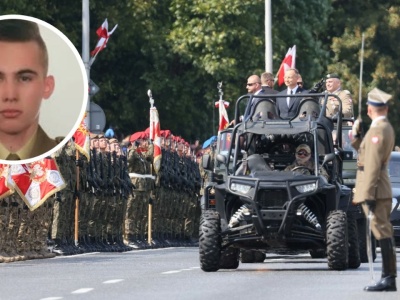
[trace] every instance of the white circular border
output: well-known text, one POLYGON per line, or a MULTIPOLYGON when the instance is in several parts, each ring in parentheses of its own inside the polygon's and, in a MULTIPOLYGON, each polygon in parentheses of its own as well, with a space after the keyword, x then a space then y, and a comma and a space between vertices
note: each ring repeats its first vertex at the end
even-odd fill
POLYGON ((28 16, 22 15, 14 15, 6 15, 0 16, 0 20, 13 19, 20 19, 29 21, 37 23, 51 30, 57 34, 69 47, 75 56, 81 69, 83 81, 83 89, 84 87, 83 96, 83 101, 79 117, 75 123, 72 129, 66 137, 59 143, 55 147, 41 155, 31 158, 17 161, 13 161, 5 160, 0 159, 0 164, 17 165, 26 164, 41 160, 46 157, 50 156, 55 152, 62 148, 72 137, 78 128, 83 118, 87 108, 88 100, 88 80, 87 76, 86 69, 81 56, 72 43, 62 32, 52 25, 40 19, 28 16))

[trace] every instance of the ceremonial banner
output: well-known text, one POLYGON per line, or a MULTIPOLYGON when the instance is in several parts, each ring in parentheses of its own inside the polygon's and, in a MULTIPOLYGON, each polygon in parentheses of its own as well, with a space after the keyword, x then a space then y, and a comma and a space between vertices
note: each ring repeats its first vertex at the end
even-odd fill
POLYGON ((229 102, 222 100, 220 100, 214 103, 217 108, 219 108, 219 125, 218 132, 225 129, 228 126, 229 122, 228 114, 227 113, 226 108, 229 107, 229 102))
POLYGON ((47 199, 58 191, 62 190, 66 185, 54 159, 50 158, 46 158, 29 164, 15 165, 10 165, 10 173, 8 179, 7 185, 13 187, 18 193, 28 207, 32 211, 42 205, 47 199))
POLYGON ((75 146, 78 151, 84 155, 85 155, 88 161, 90 160, 90 141, 88 127, 87 112, 85 112, 85 114, 77 130, 74 134, 73 136, 75 141, 75 146))
POLYGON ((7 185, 7 181, 9 170, 9 165, 5 164, 0 164, 0 199, 2 199, 14 193, 14 189, 12 187, 8 187, 7 185))
POLYGON ((161 135, 159 117, 157 109, 154 106, 150 108, 150 134, 149 138, 154 141, 153 142, 154 150, 153 158, 154 156, 153 163, 155 171, 157 175, 160 169, 162 153, 161 150, 161 135))

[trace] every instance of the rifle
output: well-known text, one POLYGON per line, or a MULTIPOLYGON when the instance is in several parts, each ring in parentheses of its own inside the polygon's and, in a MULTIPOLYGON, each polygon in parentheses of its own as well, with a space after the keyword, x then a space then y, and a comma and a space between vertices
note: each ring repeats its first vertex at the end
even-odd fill
POLYGON ((115 189, 113 181, 112 171, 113 167, 111 159, 111 153, 109 152, 108 151, 106 155, 107 157, 107 182, 107 189, 109 194, 111 191, 111 195, 115 195, 115 189))
POLYGON ((123 171, 122 178, 123 179, 122 182, 124 183, 124 187, 128 194, 132 193, 134 189, 136 189, 135 185, 132 182, 129 175, 128 166, 127 156, 123 156, 122 161, 123 159, 123 168, 122 173, 123 171))
POLYGON ((100 151, 99 155, 100 167, 100 171, 101 185, 99 185, 103 188, 101 189, 105 189, 106 187, 105 182, 106 184, 104 172, 103 159, 103 155, 100 151))

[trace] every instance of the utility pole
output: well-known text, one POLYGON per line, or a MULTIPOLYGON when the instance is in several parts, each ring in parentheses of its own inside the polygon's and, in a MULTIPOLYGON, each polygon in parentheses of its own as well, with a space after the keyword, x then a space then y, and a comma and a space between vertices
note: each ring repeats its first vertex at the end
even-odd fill
MULTIPOLYGON (((90 83, 90 50, 90 45, 89 41, 90 39, 89 34, 90 36, 90 19, 89 4, 89 0, 82 0, 82 59, 85 66, 86 71, 87 75, 88 83, 90 83)), ((87 115, 87 126, 91 127, 90 126, 90 94, 88 99, 86 111, 87 115)))
POLYGON ((272 50, 272 27, 271 0, 265 0, 265 71, 268 72, 273 73, 273 69, 272 50))

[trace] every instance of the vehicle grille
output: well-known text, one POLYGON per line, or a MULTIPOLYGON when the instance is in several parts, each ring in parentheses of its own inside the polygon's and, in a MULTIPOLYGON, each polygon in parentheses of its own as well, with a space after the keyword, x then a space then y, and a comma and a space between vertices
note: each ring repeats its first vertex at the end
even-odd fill
POLYGON ((258 191, 257 203, 259 204, 260 208, 265 209, 282 209, 284 205, 288 200, 287 190, 273 189, 264 189, 266 190, 262 190, 258 191))

